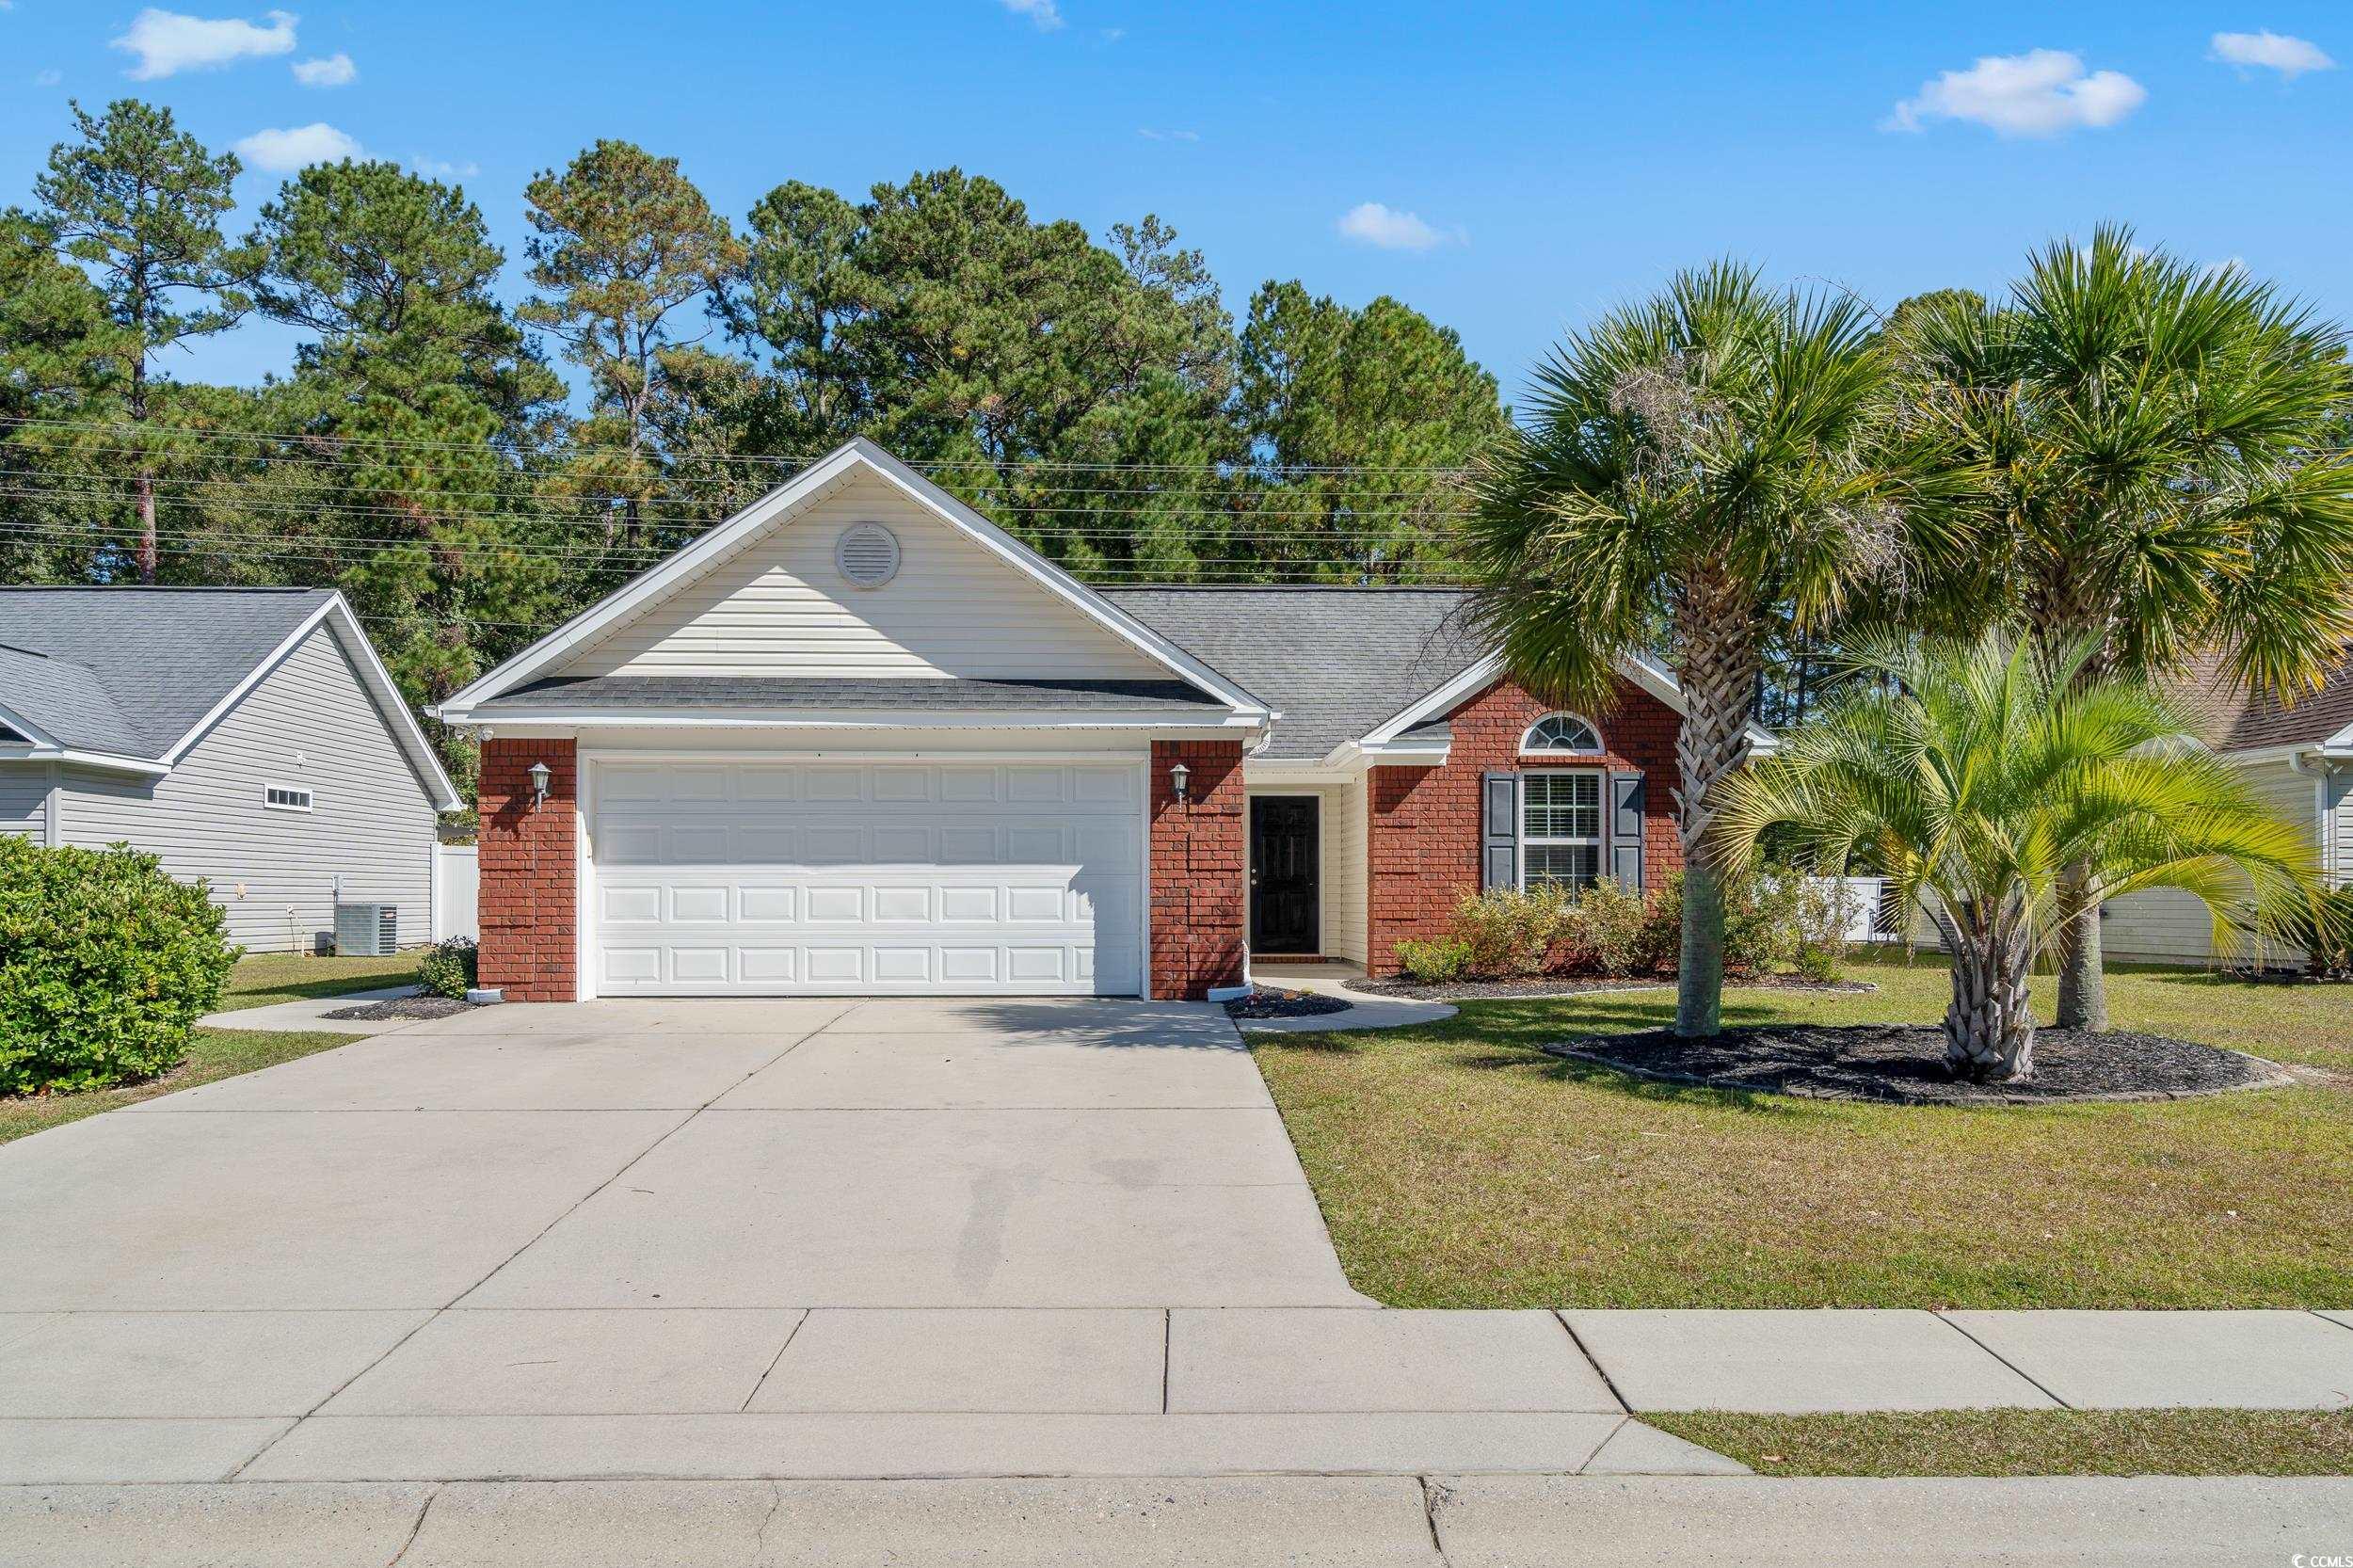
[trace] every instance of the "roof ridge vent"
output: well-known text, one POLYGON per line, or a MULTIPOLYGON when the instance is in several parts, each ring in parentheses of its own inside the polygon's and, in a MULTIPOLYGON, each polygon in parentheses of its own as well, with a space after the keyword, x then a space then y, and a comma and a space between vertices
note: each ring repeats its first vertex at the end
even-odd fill
POLYGON ((836 567, 844 580, 856 587, 876 588, 893 580, 899 569, 902 555, 899 543, 892 532, 879 522, 864 521, 847 526, 837 539, 836 567))

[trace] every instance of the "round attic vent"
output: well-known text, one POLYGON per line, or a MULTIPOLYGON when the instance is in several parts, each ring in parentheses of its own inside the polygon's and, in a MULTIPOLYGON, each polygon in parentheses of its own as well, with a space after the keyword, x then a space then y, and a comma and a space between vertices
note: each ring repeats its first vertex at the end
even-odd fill
POLYGON ((871 588, 888 583, 897 573, 900 563, 900 546, 892 532, 879 523, 860 522, 844 530, 837 542, 837 567, 843 578, 856 586, 871 588))

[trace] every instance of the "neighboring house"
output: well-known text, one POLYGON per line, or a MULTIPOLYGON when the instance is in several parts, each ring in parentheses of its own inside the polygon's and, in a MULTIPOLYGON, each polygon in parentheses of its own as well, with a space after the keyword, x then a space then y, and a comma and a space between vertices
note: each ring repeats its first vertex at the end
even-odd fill
POLYGON ((207 880, 235 941, 256 951, 306 950, 333 930, 336 902, 396 904, 402 943, 428 939, 436 815, 463 804, 342 596, 326 590, 121 587, 0 588, 0 832, 95 848, 120 840, 157 855, 168 874, 207 880))
MULTIPOLYGON (((2262 798, 2284 817, 2309 824, 2329 886, 2353 885, 2353 658, 2340 664, 2322 691, 2288 706, 2229 682, 2212 664, 2202 664, 2175 685, 2202 712, 2204 737, 2214 750, 2244 765, 2262 798)), ((2210 915, 2197 898, 2176 889, 2158 889, 2112 901, 2103 907, 2103 955, 2128 960, 2204 964, 2217 958, 2210 915)))
POLYGON ((961 993, 1213 996, 1243 984, 1248 954, 1328 955, 1392 972, 1398 940, 1439 934, 1464 893, 1545 878, 1657 887, 1680 862, 1671 807, 1680 695, 1663 669, 1630 664, 1613 704, 1586 715, 1551 712, 1497 675, 1494 659, 1461 631, 1461 595, 1410 590, 1208 588, 1099 590, 1084 586, 871 442, 840 448, 435 710, 484 738, 480 799, 482 980, 519 1000, 623 995, 961 993))

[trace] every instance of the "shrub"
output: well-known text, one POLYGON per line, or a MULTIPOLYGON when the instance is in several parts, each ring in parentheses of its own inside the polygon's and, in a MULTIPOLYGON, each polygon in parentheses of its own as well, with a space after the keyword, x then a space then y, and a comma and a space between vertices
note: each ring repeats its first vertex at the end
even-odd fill
POLYGON ((428 994, 461 1000, 467 992, 477 984, 478 968, 478 947, 472 938, 458 936, 446 939, 425 950, 420 960, 417 974, 418 982, 428 994))
POLYGON ((1461 978, 1468 971, 1471 951, 1468 943, 1453 936, 1425 940, 1404 939, 1395 943, 1394 952, 1406 979, 1424 984, 1442 984, 1461 978))
POLYGON ((1575 904, 1577 968, 1607 977, 1621 978, 1657 968, 1659 954, 1654 902, 1607 878, 1583 891, 1575 904))
POLYGON ((163 872, 156 857, 120 845, 104 850, 40 847, 22 838, 0 836, 0 1094, 78 1091, 154 1076, 181 1060, 193 1022, 216 1007, 240 950, 226 941, 224 913, 209 900, 204 884, 181 883, 163 872))
POLYGON ((1542 885, 1527 890, 1495 889, 1464 897, 1452 918, 1450 935, 1467 948, 1466 971, 1484 978, 1518 978, 1545 972, 1553 966, 1556 949, 1574 942, 1575 895, 1558 885, 1542 885))

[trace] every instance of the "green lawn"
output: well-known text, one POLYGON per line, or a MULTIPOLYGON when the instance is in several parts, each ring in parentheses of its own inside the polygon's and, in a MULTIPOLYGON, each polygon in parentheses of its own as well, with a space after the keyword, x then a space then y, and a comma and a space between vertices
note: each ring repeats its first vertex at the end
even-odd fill
POLYGON ((82 1093, 0 1098, 0 1144, 98 1113, 351 1043, 359 1037, 344 1033, 200 1030, 191 1034, 187 1058, 176 1068, 152 1080, 118 1088, 82 1093))
POLYGON ((1712 1412, 1642 1416, 1642 1420, 1744 1463, 1760 1474, 1802 1476, 2333 1476, 2353 1475, 2353 1411, 2184 1410, 2108 1411, 1983 1410, 1825 1415, 1757 1415, 1712 1412))
POLYGON ((413 951, 388 957, 319 957, 284 952, 251 954, 240 960, 232 974, 221 1005, 223 1011, 240 1010, 291 1000, 331 996, 413 982, 421 952, 413 951))
MULTIPOLYGON (((1457 1018, 1425 1028, 1334 1035, 1256 1035, 1257 1056, 1304 1162, 1353 1284, 1387 1304, 1417 1307, 2042 1306, 2112 1307, 2345 1306, 2353 1304, 2353 1232, 2344 1223, 2353 1171, 2353 1080, 2315 1071, 2305 1085, 2174 1102, 1956 1110, 1820 1102, 1661 1085, 1539 1054, 1536 1044, 1578 1032, 1655 1027, 1672 1017, 1671 992, 1465 1004, 1457 1018)), ((2162 971, 2124 971, 2110 981, 2116 1023, 2252 1048, 2282 1061, 2353 1070, 2353 990, 2249 985, 2162 971)), ((1739 990, 1728 996, 1728 1019, 1937 1020, 1946 999, 1943 968, 1926 958, 1856 966, 1883 988, 1870 996, 1739 990)))

